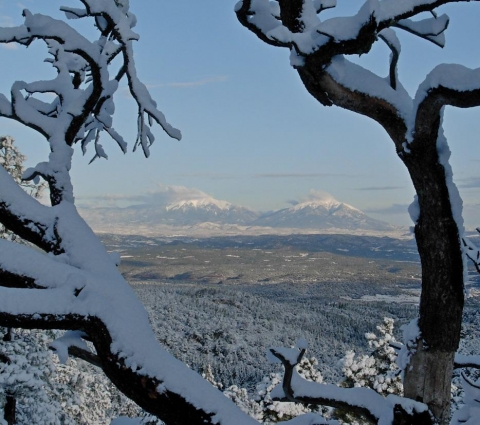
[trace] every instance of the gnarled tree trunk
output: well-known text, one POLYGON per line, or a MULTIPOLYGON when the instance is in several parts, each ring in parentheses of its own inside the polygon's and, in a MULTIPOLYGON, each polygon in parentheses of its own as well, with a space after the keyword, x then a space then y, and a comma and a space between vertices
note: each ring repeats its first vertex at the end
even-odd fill
POLYGON ((398 155, 406 166, 416 190, 419 214, 415 219, 415 233, 422 266, 422 291, 418 324, 421 334, 405 375, 405 396, 426 403, 438 422, 447 423, 449 419, 450 389, 454 357, 459 342, 464 300, 464 285, 463 224, 461 220, 461 203, 448 162, 449 151, 442 134, 442 110, 447 105, 464 108, 480 106, 480 80, 476 71, 454 65, 441 65, 433 69, 419 88, 415 98, 411 98, 398 81, 396 65, 400 54, 400 42, 394 32, 398 29, 406 30, 443 48, 444 41, 443 34, 449 22, 447 15, 438 16, 433 10, 444 4, 460 1, 450 0, 404 2, 388 0, 373 2, 365 1, 356 15, 323 20, 316 16, 324 10, 335 6, 336 1, 278 0, 279 10, 271 7, 267 0, 242 0, 237 6, 236 11, 239 21, 265 43, 290 50, 291 63, 297 71, 308 92, 324 106, 335 105, 372 118, 384 128, 393 142, 398 155), (364 68, 349 62, 345 56, 367 54, 378 39, 384 41, 391 50, 389 81, 364 68), (434 17, 415 22, 409 19, 423 12, 431 12, 434 17))
POLYGON ((446 182, 445 169, 439 162, 437 143, 438 128, 431 130, 428 138, 417 138, 410 146, 411 154, 404 156, 404 161, 409 171, 417 193, 420 214, 415 227, 415 233, 422 266, 422 289, 420 305, 419 327, 421 334, 417 347, 405 372, 404 387, 405 396, 428 404, 436 419, 445 424, 449 422, 450 414, 451 382, 454 356, 459 344, 464 299, 463 264, 461 242, 458 225, 453 217, 451 197, 446 182))

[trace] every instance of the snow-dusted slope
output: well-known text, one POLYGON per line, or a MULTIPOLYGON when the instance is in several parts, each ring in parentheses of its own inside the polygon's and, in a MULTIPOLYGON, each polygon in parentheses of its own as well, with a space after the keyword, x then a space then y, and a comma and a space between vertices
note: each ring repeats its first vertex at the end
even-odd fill
POLYGON ((323 229, 371 230, 380 231, 389 231, 394 229, 394 226, 378 220, 373 219, 361 211, 347 204, 338 201, 330 195, 326 195, 312 199, 278 211, 264 215, 251 224, 258 226, 264 226, 280 228, 323 229))

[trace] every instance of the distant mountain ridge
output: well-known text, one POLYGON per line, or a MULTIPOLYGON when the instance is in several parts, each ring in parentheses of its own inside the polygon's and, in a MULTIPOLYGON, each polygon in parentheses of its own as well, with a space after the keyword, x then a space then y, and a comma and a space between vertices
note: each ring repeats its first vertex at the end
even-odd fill
POLYGON ((114 207, 100 208, 85 208, 81 209, 81 213, 85 218, 87 222, 91 221, 93 227, 101 227, 101 222, 117 222, 122 225, 139 223, 146 225, 192 226, 204 223, 247 225, 258 218, 260 214, 245 207, 234 205, 228 202, 217 200, 213 198, 202 198, 200 199, 189 199, 177 201, 163 205, 147 204, 135 205, 123 208, 114 207))
POLYGON ((373 219, 355 207, 338 201, 329 194, 321 196, 277 211, 262 214, 251 209, 207 196, 193 199, 179 199, 163 204, 143 204, 126 207, 80 208, 80 213, 95 230, 112 229, 117 225, 124 228, 140 226, 153 228, 161 226, 182 227, 203 226, 203 228, 227 226, 241 226, 266 227, 280 229, 284 228, 299 229, 334 229, 354 231, 360 230, 379 231, 393 231, 396 227, 382 221, 373 219))
POLYGON ((298 228, 303 229, 311 228, 318 229, 327 229, 336 228, 341 229, 356 230, 360 229, 364 230, 387 231, 393 230, 395 227, 385 222, 374 219, 353 206, 338 201, 332 197, 311 200, 297 204, 291 207, 263 215, 256 220, 251 224, 258 226, 298 228))

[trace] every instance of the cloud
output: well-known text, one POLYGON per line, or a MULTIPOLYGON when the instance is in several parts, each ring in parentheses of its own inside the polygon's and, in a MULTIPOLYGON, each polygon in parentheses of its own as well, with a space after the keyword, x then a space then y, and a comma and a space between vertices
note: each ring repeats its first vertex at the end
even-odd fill
POLYGON ((335 200, 333 196, 329 193, 325 191, 321 190, 317 190, 311 189, 306 199, 309 201, 317 201, 335 200))
POLYGON ((170 87, 175 87, 184 88, 202 86, 209 84, 216 83, 224 82, 228 80, 227 76, 220 75, 222 76, 213 76, 204 78, 199 80, 187 82, 176 82, 168 83, 167 86, 170 87))
POLYGON ((311 189, 308 195, 298 198, 298 200, 292 199, 294 200, 287 200, 286 202, 291 205, 294 206, 300 203, 306 202, 319 201, 336 201, 336 199, 329 193, 325 191, 311 189))
POLYGON ((183 186, 167 186, 159 185, 158 188, 153 191, 148 192, 143 198, 143 203, 162 205, 170 204, 171 203, 182 200, 193 200, 198 199, 209 198, 210 196, 204 192, 198 189, 194 188, 190 188, 183 186))
MULTIPOLYGON (((188 88, 195 87, 224 82, 228 80, 227 76, 219 75, 221 76, 217 76, 207 77, 192 81, 177 82, 163 83, 158 83, 146 84, 147 89, 150 90, 158 88, 163 88, 167 87, 176 88, 188 88)), ((120 95, 127 98, 131 98, 131 94, 129 88, 123 88, 118 91, 120 95)))
POLYGON ((380 208, 375 208, 365 209, 364 211, 368 213, 387 214, 408 214, 408 210, 409 204, 392 204, 392 205, 380 208))
POLYGON ((346 176, 348 175, 344 174, 320 173, 264 173, 260 174, 255 174, 254 177, 257 178, 299 178, 324 177, 337 176, 335 177, 342 176, 346 176))
POLYGON ((364 191, 375 191, 392 190, 403 189, 403 187, 399 186, 381 186, 377 187, 371 186, 373 187, 369 187, 357 188, 353 190, 364 191))
POLYGON ((461 188, 480 188, 480 177, 469 177, 471 178, 458 179, 457 187, 461 188))
POLYGON ((175 176, 179 178, 192 178, 190 177, 199 178, 203 178, 213 180, 226 180, 239 179, 243 178, 242 176, 230 174, 214 173, 182 173, 180 174, 176 174, 175 176))
POLYGON ((88 202, 88 204, 97 206, 100 204, 111 206, 116 206, 118 202, 133 204, 166 205, 183 200, 192 200, 210 198, 208 194, 195 188, 188 188, 184 186, 165 186, 159 184, 157 188, 144 194, 136 195, 121 195, 109 194, 93 196, 79 197, 80 200, 84 200, 88 202))
POLYGON ((3 27, 13 27, 14 25, 14 18, 8 15, 0 15, 0 26, 3 27))
POLYGON ((147 88, 150 89, 165 87, 180 88, 186 88, 202 86, 206 85, 211 84, 226 82, 228 79, 228 77, 224 75, 220 75, 216 76, 212 76, 206 77, 192 81, 173 82, 167 83, 151 84, 147 84, 147 88))
MULTIPOLYGON (((16 24, 14 24, 14 20, 11 16, 7 15, 0 15, 0 27, 12 27, 16 24)), ((10 43, 1 44, 2 49, 13 50, 19 49, 17 43, 12 42, 10 43)))
POLYGON ((1 46, 3 49, 10 50, 14 50, 18 49, 18 45, 15 43, 12 42, 10 43, 1 44, 1 46))

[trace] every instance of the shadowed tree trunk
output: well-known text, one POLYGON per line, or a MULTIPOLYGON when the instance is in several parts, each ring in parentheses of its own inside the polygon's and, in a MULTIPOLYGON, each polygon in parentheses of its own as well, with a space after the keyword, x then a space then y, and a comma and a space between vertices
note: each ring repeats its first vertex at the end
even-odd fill
MULTIPOLYGON (((451 179, 448 147, 443 137, 442 114, 445 106, 472 107, 480 105, 480 79, 476 74, 475 83, 463 88, 462 81, 456 78, 454 65, 442 65, 433 70, 431 74, 440 78, 426 78, 415 99, 410 98, 398 81, 396 65, 400 55, 400 45, 393 28, 405 29, 442 47, 444 42, 443 33, 448 25, 448 17, 432 12, 437 7, 457 0, 421 1, 410 4, 388 0, 375 4, 366 1, 356 16, 321 21, 318 16, 324 9, 334 7, 336 3, 326 0, 315 2, 308 0, 278 0, 279 10, 269 6, 266 0, 244 0, 237 3, 236 11, 239 22, 268 44, 290 49, 291 62, 309 93, 324 106, 335 105, 372 118, 384 128, 394 143, 397 154, 407 168, 417 194, 418 215, 415 219, 415 234, 422 267, 422 289, 418 325, 421 334, 406 370, 404 384, 405 396, 427 404, 437 421, 444 424, 449 422, 451 382, 454 356, 459 344, 464 298, 463 226, 458 192, 451 179), (391 50, 389 82, 369 71, 344 59, 348 55, 361 55, 369 52, 374 42, 384 40, 391 50), (409 19, 420 13, 430 11, 433 17, 420 20, 420 25, 409 19)), ((472 78, 475 71, 462 68, 472 78)))

